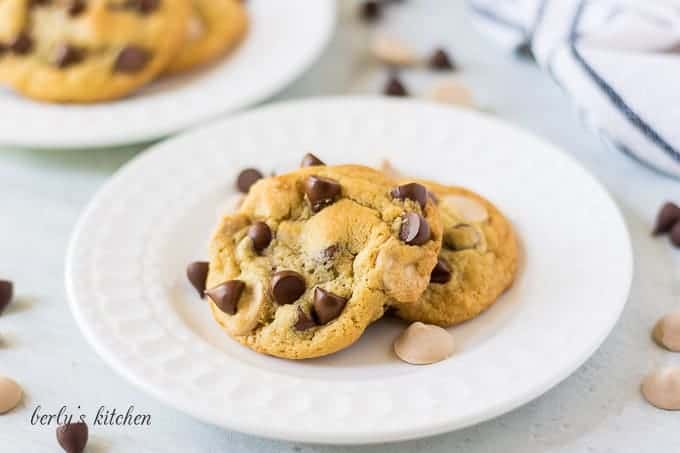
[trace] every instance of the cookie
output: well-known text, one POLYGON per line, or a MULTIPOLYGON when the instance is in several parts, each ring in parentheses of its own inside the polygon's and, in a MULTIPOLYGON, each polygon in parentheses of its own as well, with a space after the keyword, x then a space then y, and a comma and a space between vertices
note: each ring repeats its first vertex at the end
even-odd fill
POLYGON ((414 304, 426 289, 441 246, 442 228, 437 209, 423 190, 395 188, 395 183, 376 170, 359 166, 324 166, 316 165, 300 169, 288 174, 259 180, 253 185, 238 212, 222 219, 211 240, 210 263, 206 292, 214 318, 230 336, 256 351, 283 358, 302 359, 327 355, 347 347, 357 340, 369 324, 382 316, 388 300, 414 304))
POLYGON ((182 44, 190 12, 190 0, 1 0, 0 5, 0 79, 20 93, 38 100, 58 102, 93 102, 114 99, 127 95, 148 82, 161 73, 182 44))
POLYGON ((495 303, 497 299, 513 282, 518 268, 518 245, 510 223, 493 204, 475 193, 460 187, 449 187, 428 181, 419 181, 435 195, 444 228, 443 241, 439 262, 433 271, 430 285, 417 304, 395 304, 396 315, 408 321, 416 321, 443 326, 455 325, 475 317, 495 303))
POLYGON ((173 73, 182 72, 213 61, 238 45, 247 32, 248 26, 248 17, 244 6, 241 0, 192 0, 193 6, 193 11, 189 19, 189 24, 184 43, 179 52, 171 62, 166 72, 173 73))

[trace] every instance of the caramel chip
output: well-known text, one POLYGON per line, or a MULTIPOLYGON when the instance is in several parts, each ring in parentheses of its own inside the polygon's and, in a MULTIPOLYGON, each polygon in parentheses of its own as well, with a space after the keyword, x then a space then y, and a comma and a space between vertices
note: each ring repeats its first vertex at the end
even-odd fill
POLYGON ((421 322, 414 322, 394 341, 394 350, 397 356, 402 360, 411 364, 420 365, 436 363, 445 359, 452 355, 455 349, 453 337, 444 329, 438 326, 425 324, 421 322))
POLYGON ((239 280, 232 280, 205 291, 206 295, 210 297, 220 310, 227 314, 232 315, 236 314, 238 307, 238 302, 245 287, 245 283, 239 280))
POLYGON ((654 371, 647 376, 643 381, 641 388, 642 394, 649 403, 658 408, 668 410, 680 410, 680 368, 677 367, 673 368, 666 368, 654 371))
POLYGON ((318 287, 314 291, 314 314, 317 322, 322 325, 326 324, 339 316, 342 312, 348 300, 344 298, 318 287))

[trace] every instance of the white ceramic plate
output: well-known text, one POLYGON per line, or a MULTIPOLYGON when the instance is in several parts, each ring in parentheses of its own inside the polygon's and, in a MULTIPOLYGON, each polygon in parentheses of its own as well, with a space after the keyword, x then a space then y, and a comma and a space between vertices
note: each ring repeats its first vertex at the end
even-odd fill
POLYGON ((288 0, 284 1, 250 0, 246 3, 251 22, 249 33, 239 48, 218 63, 183 76, 172 77, 156 82, 135 95, 118 101, 87 105, 63 105, 34 102, 0 88, 0 144, 39 148, 94 147, 130 144, 159 138, 205 121, 218 115, 236 110, 265 99, 281 89, 306 70, 322 51, 333 32, 336 14, 334 0, 288 0))
POLYGON ((68 253, 66 279, 72 309, 85 336, 116 371, 164 402, 208 422, 252 434, 297 441, 329 443, 370 443, 416 438, 456 429, 495 417, 537 397, 568 376, 592 354, 612 329, 627 299, 632 272, 631 246, 621 215, 603 188, 582 168, 555 147, 487 115, 424 103, 364 98, 331 98, 275 105, 244 114, 160 144, 129 163, 96 196, 80 220, 68 253), (362 162, 371 165, 388 156, 397 167, 414 175, 470 187, 495 201, 513 222, 522 240, 522 267, 513 289, 483 316, 452 330, 460 349, 446 361, 428 367, 411 366, 397 360, 390 349, 393 340, 403 327, 396 321, 380 321, 352 348, 323 359, 295 362, 258 355, 227 337, 212 320, 208 310, 185 281, 185 264, 206 257, 206 245, 220 205, 233 191, 235 174, 247 165, 280 172, 295 168, 303 152, 312 150, 328 163, 362 162))

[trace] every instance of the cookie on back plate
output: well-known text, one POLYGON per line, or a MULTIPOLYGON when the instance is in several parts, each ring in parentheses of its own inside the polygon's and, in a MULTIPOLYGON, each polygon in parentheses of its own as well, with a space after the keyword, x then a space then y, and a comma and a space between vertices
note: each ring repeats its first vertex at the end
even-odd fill
POLYGON ((241 0, 192 0, 192 12, 189 18, 189 24, 184 42, 177 55, 172 59, 166 72, 171 73, 183 72, 214 61, 238 45, 246 34, 248 27, 248 17, 244 6, 241 0))
POLYGON ((395 183, 376 170, 355 165, 331 166, 314 165, 283 175, 260 180, 252 186, 238 213, 223 218, 214 234, 210 249, 210 265, 206 291, 214 318, 229 335, 255 351, 286 358, 299 359, 323 356, 345 348, 357 340, 370 323, 381 317, 389 300, 397 300, 405 304, 416 302, 428 285, 441 246, 442 228, 437 210, 423 187, 400 190, 395 183))
POLYGON ((150 81, 163 71, 182 44, 190 12, 190 0, 0 0, 0 80, 22 94, 38 100, 58 102, 95 102, 123 97, 150 81))

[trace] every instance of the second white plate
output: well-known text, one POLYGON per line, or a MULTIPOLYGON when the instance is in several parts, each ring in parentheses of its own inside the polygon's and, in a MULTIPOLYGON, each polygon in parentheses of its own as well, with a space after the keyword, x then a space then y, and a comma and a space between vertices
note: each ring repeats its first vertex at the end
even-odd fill
POLYGON ((184 76, 172 77, 158 81, 132 96, 117 101, 88 105, 64 105, 35 102, 0 88, 0 144, 40 148, 73 148, 123 145, 156 139, 201 123, 220 114, 231 112, 262 100, 276 93, 302 73, 319 55, 332 35, 336 17, 335 0, 289 0, 283 1, 254 0, 246 2, 251 26, 245 40, 235 51, 213 66, 196 70, 184 76))
POLYGON ((85 336, 116 371, 159 399, 198 418, 231 429, 273 438, 320 443, 370 443, 416 438, 460 428, 497 416, 537 397, 569 375, 591 355, 612 329, 627 299, 632 273, 632 257, 628 234, 618 210, 603 188, 575 162, 550 144, 483 114, 411 101, 348 98, 305 101, 263 108, 160 144, 128 164, 96 196, 84 214, 73 237, 67 261, 67 286, 72 309, 85 336), (295 362, 258 355, 227 337, 214 323, 205 304, 198 299, 183 274, 186 263, 206 256, 207 240, 216 220, 216 211, 234 189, 234 177, 247 165, 280 172, 296 167, 303 152, 312 151, 329 163, 355 162, 373 164, 386 157, 406 173, 469 187, 492 199, 513 221, 522 243, 523 257, 520 273, 512 290, 481 317, 451 330, 460 350, 447 361, 419 368, 398 361, 390 345, 403 326, 386 320, 373 325, 355 346, 323 359, 295 362))

